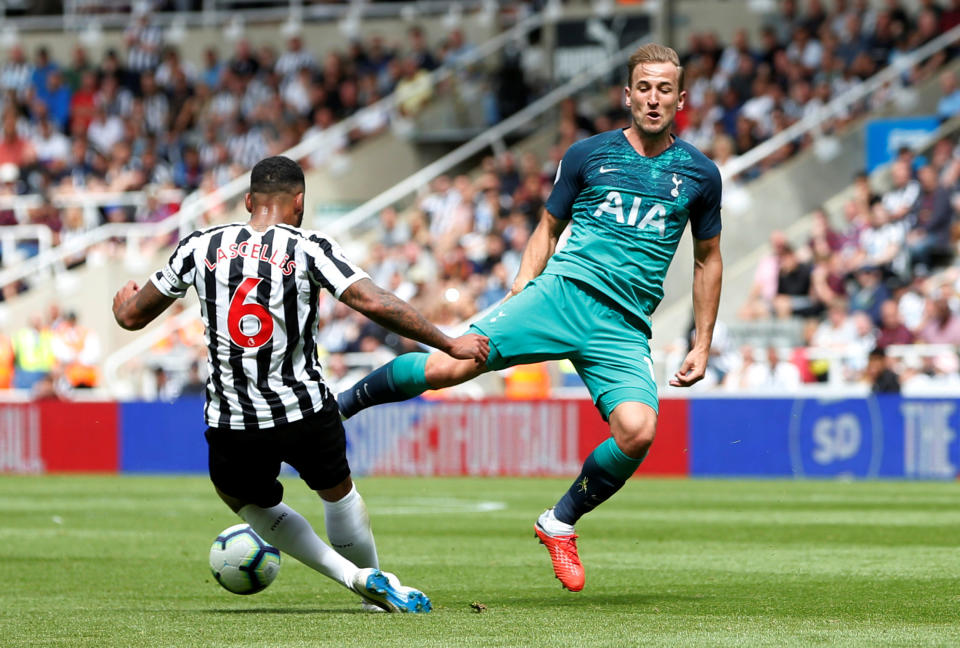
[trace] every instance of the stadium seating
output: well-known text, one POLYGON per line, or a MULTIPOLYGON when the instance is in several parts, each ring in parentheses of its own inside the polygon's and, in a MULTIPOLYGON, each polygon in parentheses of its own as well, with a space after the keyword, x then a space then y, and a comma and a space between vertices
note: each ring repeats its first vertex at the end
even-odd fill
MULTIPOLYGON (((239 175, 259 157, 283 150, 311 132, 321 132, 404 83, 399 119, 413 118, 429 88, 415 81, 421 71, 462 54, 468 47, 454 29, 431 51, 423 48, 421 32, 406 30, 402 48, 372 39, 327 54, 319 62, 308 38, 289 37, 282 52, 263 46, 248 49, 241 39, 230 57, 209 52, 202 63, 178 56, 179 47, 166 49, 156 75, 124 74, 122 67, 136 68, 132 47, 95 65, 77 52, 62 74, 39 51, 31 63, 12 51, 0 71, 0 83, 13 84, 8 98, 21 116, 13 119, 7 150, 21 172, 4 186, 7 193, 42 191, 54 201, 6 198, 6 221, 44 224, 65 241, 73 231, 102 223, 163 221, 177 211, 182 194, 160 193, 156 188, 209 191, 239 175), (58 75, 77 86, 62 129, 73 138, 57 137, 52 127, 61 91, 58 75), (73 148, 65 169, 32 153, 73 148), (137 191, 151 187, 126 204, 112 196, 97 202, 95 191, 137 191), (85 120, 93 126, 86 152, 78 135, 85 120), (69 207, 71 195, 84 197, 82 220, 69 207), (270 127, 282 112, 293 117, 283 128, 270 127), (97 68, 108 71, 101 81, 82 72, 97 68), (46 88, 34 98, 27 88, 46 88)), ((439 324, 455 325, 497 300, 506 289, 550 185, 560 155, 574 141, 590 134, 626 124, 618 82, 592 95, 564 100, 554 120, 530 137, 531 144, 485 157, 473 171, 437 177, 414 201, 382 212, 371 235, 370 256, 363 260, 375 280, 408 298, 439 324)), ((692 32, 681 53, 687 70, 688 106, 678 120, 678 132, 724 164, 818 112, 826 103, 944 31, 927 11, 889 23, 886 11, 866 15, 775 16, 768 27, 730 32, 726 46, 712 31, 692 32)), ((863 124, 857 118, 883 109, 884 92, 876 92, 820 125, 816 133, 794 139, 727 180, 726 210, 739 217, 736 197, 780 190, 792 175, 796 185, 818 185, 822 192, 800 192, 790 209, 780 211, 781 224, 749 227, 737 250, 748 254, 774 226, 784 226, 839 189, 837 166, 819 162, 829 157, 820 144, 842 141, 863 124)), ((408 345, 369 323, 342 316, 330 301, 324 334, 326 353, 362 353, 365 363, 385 352, 406 350, 408 345)), ((892 88, 908 88, 920 106, 929 103, 935 74, 951 51, 945 50, 904 71, 892 88)), ((320 186, 331 187, 358 173, 330 168, 338 161, 325 150, 305 159, 320 186)), ((368 134, 377 134, 398 115, 385 112, 350 132, 339 146, 351 146, 368 134)), ((688 254, 682 246, 676 263, 684 269, 668 278, 667 295, 686 291, 688 254)), ((677 331, 689 316, 666 302, 655 325, 677 331)), ((95 257, 128 256, 130 248, 107 239, 94 252, 95 257)), ((447 110, 441 101, 409 123, 420 130, 447 110)), ((772 319, 777 339, 796 344, 798 331, 772 319)), ((170 241, 155 237, 146 244, 143 260, 170 241)), ((856 164, 854 146, 840 146, 846 165, 856 164)), ((337 214, 335 198, 311 208, 337 214)), ((133 20, 128 30, 150 30, 150 21, 133 20)), ((467 125, 491 119, 482 112, 467 117, 467 125)), ((368 160, 390 149, 373 142, 368 160)), ((942 263, 950 250, 937 249, 930 258, 942 263)), ((5 286, 8 300, 23 286, 5 286)), ((738 326, 723 312, 736 338, 738 326)), ((947 26, 951 13, 939 16, 947 26)))

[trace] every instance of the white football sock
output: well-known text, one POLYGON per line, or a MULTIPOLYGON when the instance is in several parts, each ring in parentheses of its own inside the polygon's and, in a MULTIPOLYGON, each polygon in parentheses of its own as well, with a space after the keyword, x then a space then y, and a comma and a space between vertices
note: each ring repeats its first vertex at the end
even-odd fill
POLYGON ((336 551, 359 567, 379 567, 378 557, 368 512, 363 499, 354 484, 351 490, 346 496, 335 502, 324 501, 325 521, 327 535, 331 545, 336 551))
POLYGON ((539 516, 538 523, 543 530, 549 535, 554 536, 572 535, 574 532, 574 526, 563 522, 557 519, 554 514, 554 509, 551 507, 539 516))
POLYGON ((358 570, 357 566, 336 552, 319 537, 305 518, 283 502, 270 508, 263 508, 252 504, 241 507, 239 514, 263 539, 281 551, 338 582, 349 589, 353 577, 358 570))

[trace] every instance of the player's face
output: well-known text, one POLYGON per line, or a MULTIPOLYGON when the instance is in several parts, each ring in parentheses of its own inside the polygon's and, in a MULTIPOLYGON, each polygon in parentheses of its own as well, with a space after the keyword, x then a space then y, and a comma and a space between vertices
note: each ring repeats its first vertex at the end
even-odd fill
POLYGON ((670 62, 644 63, 636 65, 632 73, 631 86, 625 88, 626 103, 631 112, 634 125, 641 135, 655 136, 670 132, 677 111, 682 108, 686 93, 679 88, 679 69, 670 62))

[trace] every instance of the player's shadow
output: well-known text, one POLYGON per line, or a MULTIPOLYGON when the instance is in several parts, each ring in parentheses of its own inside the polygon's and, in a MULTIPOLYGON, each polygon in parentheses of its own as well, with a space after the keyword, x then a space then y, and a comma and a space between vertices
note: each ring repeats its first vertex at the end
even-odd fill
POLYGON ((206 609, 201 612, 208 614, 226 615, 233 614, 239 615, 248 614, 300 615, 331 614, 365 614, 364 610, 357 608, 305 608, 263 607, 258 607, 254 608, 246 608, 230 609, 222 608, 206 609))

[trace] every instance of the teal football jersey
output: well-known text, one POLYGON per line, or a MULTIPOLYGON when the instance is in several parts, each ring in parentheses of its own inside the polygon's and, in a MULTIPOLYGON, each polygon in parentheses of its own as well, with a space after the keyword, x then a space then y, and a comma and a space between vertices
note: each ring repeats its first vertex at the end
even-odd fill
POLYGON ((650 317, 662 299, 666 273, 688 221, 694 238, 710 239, 720 233, 721 178, 716 165, 692 145, 676 138, 669 148, 655 157, 645 157, 637 153, 621 129, 602 133, 571 145, 562 160, 546 208, 555 218, 572 220, 567 244, 550 258, 544 272, 573 278, 595 287, 637 317, 650 336, 650 317))

